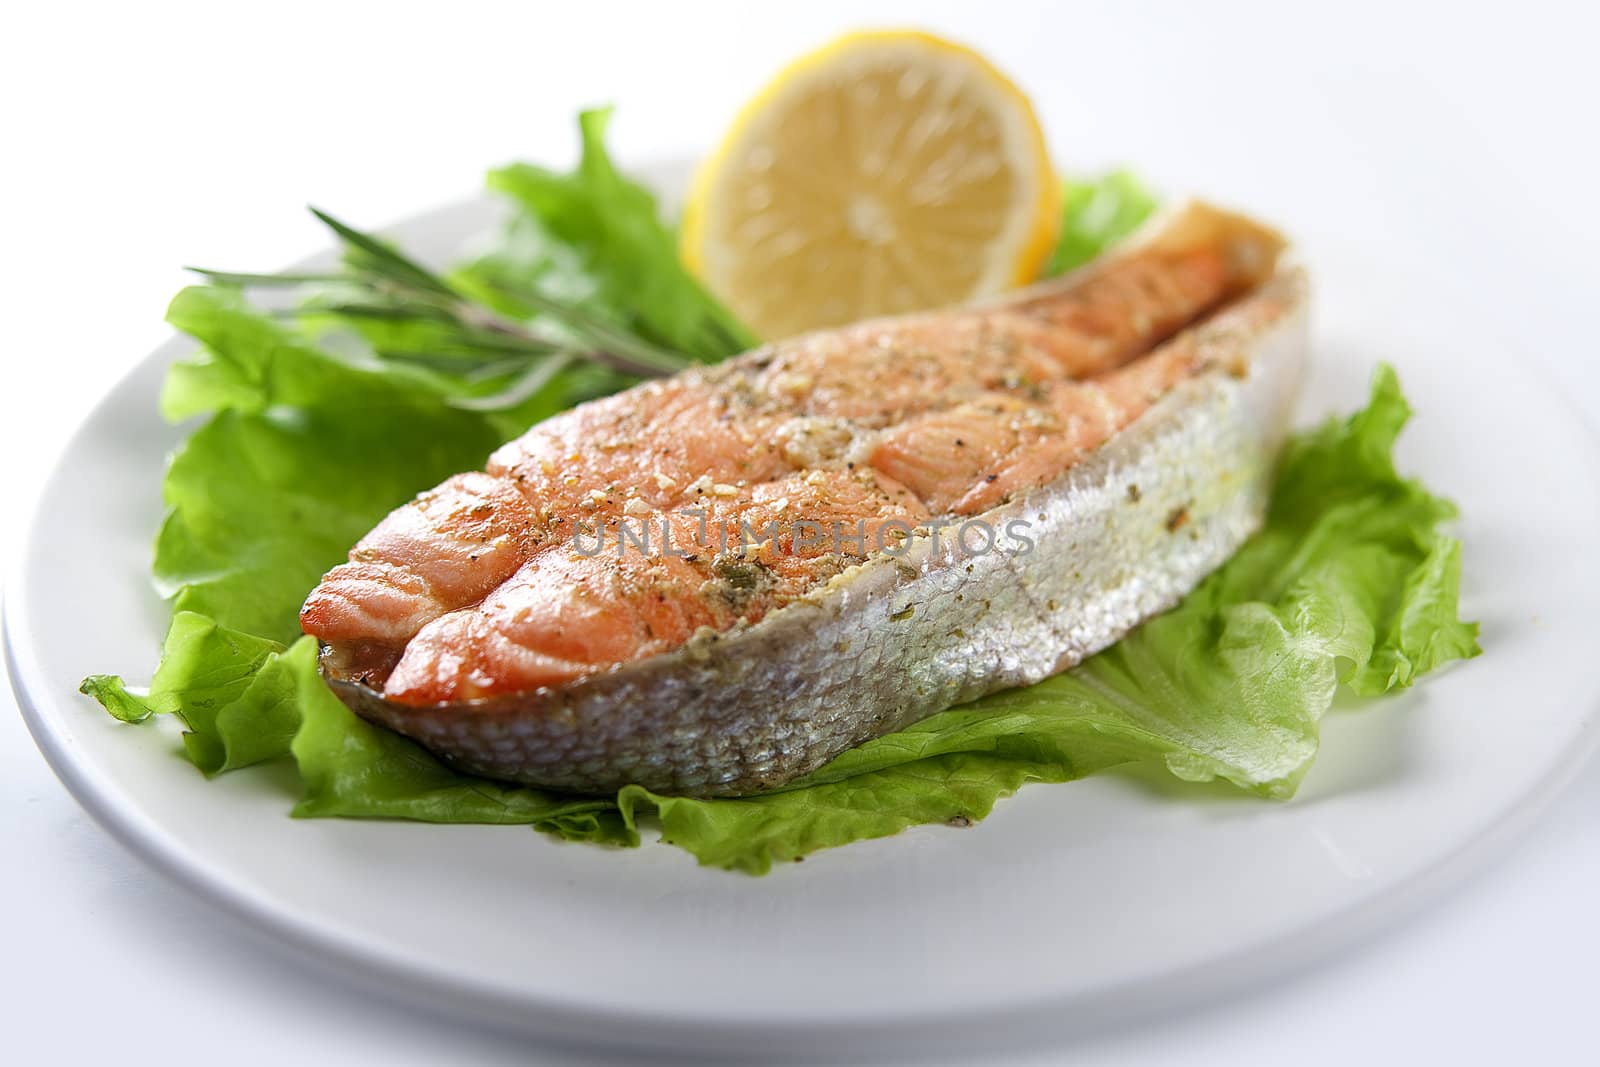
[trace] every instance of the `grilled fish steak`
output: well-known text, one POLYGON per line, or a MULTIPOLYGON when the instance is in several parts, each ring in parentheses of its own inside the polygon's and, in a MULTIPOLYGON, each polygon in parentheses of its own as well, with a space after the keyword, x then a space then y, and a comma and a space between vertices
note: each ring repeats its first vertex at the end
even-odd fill
POLYGON ((988 303, 809 334, 581 406, 538 425, 491 456, 486 471, 460 475, 393 512, 309 595, 301 625, 322 642, 322 674, 358 715, 410 736, 462 770, 574 792, 608 792, 630 782, 682 795, 744 795, 782 786, 857 744, 991 691, 1035 682, 1077 663, 1177 601, 1258 528, 1306 356, 1306 280, 1271 229, 1201 203, 1173 208, 1123 247, 1071 276, 988 303))

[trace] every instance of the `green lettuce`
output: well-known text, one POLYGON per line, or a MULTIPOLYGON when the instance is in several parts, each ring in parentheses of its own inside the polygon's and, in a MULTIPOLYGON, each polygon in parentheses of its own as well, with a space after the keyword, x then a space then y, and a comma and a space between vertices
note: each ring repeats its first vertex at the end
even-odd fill
POLYGON ((567 839, 635 846, 642 816, 654 815, 664 840, 687 850, 705 864, 755 873, 824 848, 894 833, 911 825, 984 818, 998 800, 1029 781, 1062 782, 1125 762, 1155 763, 1187 781, 1224 780, 1268 798, 1290 797, 1317 753, 1317 725, 1341 684, 1366 697, 1404 687, 1444 662, 1477 654, 1476 626, 1458 620, 1460 547, 1437 528, 1454 514, 1450 504, 1394 471, 1392 446, 1409 413, 1392 370, 1380 368, 1366 409, 1296 438, 1286 451, 1265 529, 1179 605, 1074 670, 1034 686, 996 694, 858 747, 784 790, 759 797, 711 800, 666 796, 630 786, 613 798, 569 798, 457 774, 410 741, 357 719, 319 680, 310 638, 285 646, 188 611, 176 614, 158 675, 143 698, 103 675, 86 681, 85 689, 121 719, 136 720, 158 710, 182 717, 188 756, 208 774, 285 755, 296 761, 304 787, 295 815, 398 818, 437 822, 525 823, 567 839))
MULTIPOLYGON (((163 488, 169 511, 155 546, 154 579, 175 610, 150 686, 137 691, 112 674, 86 678, 81 690, 128 724, 168 714, 182 722, 184 754, 208 776, 268 761, 291 761, 301 782, 294 815, 525 825, 567 840, 634 847, 647 820, 704 864, 758 874, 817 850, 893 833, 915 824, 977 820, 1026 782, 1065 782, 1120 763, 1152 763, 1187 781, 1222 780, 1268 798, 1290 797, 1316 754, 1318 722, 1341 686, 1364 697, 1402 688, 1448 661, 1477 654, 1476 627, 1459 621, 1460 545, 1439 530, 1454 514, 1451 504, 1395 472, 1391 450, 1410 413, 1392 371, 1380 368, 1366 409, 1296 437, 1285 451, 1265 529, 1182 603, 1076 669, 1031 687, 996 694, 853 749, 806 779, 763 797, 703 801, 628 787, 611 797, 577 798, 460 775, 409 740, 356 718, 319 679, 314 641, 300 635, 296 613, 307 591, 387 511, 457 471, 477 468, 493 447, 564 405, 627 383, 617 373, 576 366, 533 395, 491 410, 462 402, 474 384, 421 363, 338 356, 303 332, 250 306, 234 288, 187 288, 172 303, 168 320, 201 343, 197 354, 172 366, 161 400, 167 418, 203 420, 171 460, 163 488)), ((536 311, 517 292, 572 302, 697 359, 714 360, 746 346, 750 338, 683 270, 651 194, 620 175, 604 152, 605 112, 583 116, 584 158, 571 175, 521 165, 497 171, 490 181, 519 205, 498 248, 449 274, 451 283, 509 315, 536 311)), ((1135 179, 1121 173, 1068 186, 1064 233, 1051 271, 1071 269, 1131 232, 1155 204, 1135 179)))
POLYGON ((564 174, 523 162, 489 172, 489 187, 511 198, 522 210, 514 216, 502 247, 458 273, 452 280, 477 297, 512 313, 534 310, 515 301, 515 291, 530 285, 550 297, 584 301, 637 335, 707 363, 755 346, 755 338, 698 283, 679 260, 676 233, 661 220, 653 193, 622 175, 611 161, 603 140, 611 111, 603 108, 579 114, 582 153, 576 171, 564 174))
POLYGON ((1148 219, 1158 205, 1157 199, 1137 178, 1127 171, 1118 170, 1096 178, 1071 178, 1064 183, 1062 230, 1055 249, 1043 272, 1045 277, 1056 276, 1088 263, 1114 244, 1129 235, 1148 219))
POLYGON ((154 573, 158 589, 174 599, 174 610, 198 612, 230 628, 285 642, 297 634, 296 609, 310 587, 382 516, 420 490, 460 471, 474 468, 511 430, 505 414, 489 415, 454 408, 445 392, 422 378, 385 368, 363 368, 334 358, 278 322, 252 309, 235 290, 195 286, 177 294, 167 319, 204 345, 197 357, 175 364, 162 395, 163 412, 173 419, 210 411, 210 419, 186 440, 169 465, 163 488, 168 513, 157 540, 154 573))

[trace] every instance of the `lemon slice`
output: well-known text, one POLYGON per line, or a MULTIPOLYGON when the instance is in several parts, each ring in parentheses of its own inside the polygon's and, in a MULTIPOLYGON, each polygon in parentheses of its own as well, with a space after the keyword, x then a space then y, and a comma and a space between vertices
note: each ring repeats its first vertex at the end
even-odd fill
POLYGON ((850 34, 788 66, 741 112, 719 148, 701 170, 685 210, 682 234, 683 258, 715 294, 762 337, 775 338, 864 318, 953 304, 1033 280, 1054 245, 1060 224, 1060 192, 1033 109, 1021 91, 975 51, 920 31, 876 31, 850 34))

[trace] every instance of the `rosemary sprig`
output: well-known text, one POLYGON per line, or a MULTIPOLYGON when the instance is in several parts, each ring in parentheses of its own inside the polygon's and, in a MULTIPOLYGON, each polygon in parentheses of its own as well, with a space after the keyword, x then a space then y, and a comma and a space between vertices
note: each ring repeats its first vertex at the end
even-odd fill
POLYGON ((467 383, 506 378, 510 384, 489 396, 463 397, 462 406, 481 407, 509 406, 531 397, 563 371, 581 362, 592 362, 629 375, 647 378, 672 374, 691 364, 688 358, 638 336, 587 309, 528 288, 496 285, 497 291, 537 313, 527 322, 504 315, 467 295, 390 244, 312 206, 311 212, 337 236, 344 248, 341 271, 264 274, 186 268, 215 283, 245 287, 314 287, 311 298, 277 313, 292 317, 330 317, 360 330, 378 324, 426 326, 425 342, 415 347, 373 346, 378 357, 460 376, 467 383))
POLYGON ((449 300, 458 296, 443 281, 426 268, 416 263, 392 246, 354 228, 311 205, 308 210, 319 220, 335 232, 347 248, 346 263, 352 266, 365 268, 380 276, 389 278, 399 285, 432 292, 449 300))

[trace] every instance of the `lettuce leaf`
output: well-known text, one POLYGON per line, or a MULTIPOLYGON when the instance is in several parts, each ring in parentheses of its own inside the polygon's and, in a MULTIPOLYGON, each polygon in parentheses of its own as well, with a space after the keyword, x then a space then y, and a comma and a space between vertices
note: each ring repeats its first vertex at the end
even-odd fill
POLYGON ((570 841, 638 845, 641 818, 658 819, 662 839, 692 853, 704 864, 757 874, 820 849, 887 835, 918 824, 982 819, 1004 797, 1029 781, 1062 782, 1125 762, 1153 762, 1186 781, 1223 780, 1268 798, 1290 797, 1317 753, 1317 725, 1341 684, 1366 697, 1403 687, 1446 662, 1478 654, 1475 625, 1459 621, 1460 546, 1437 529, 1455 513, 1451 504, 1395 472, 1391 449, 1410 413, 1394 374, 1386 366, 1377 372, 1367 408, 1296 438, 1286 450, 1265 529, 1178 606, 1077 668, 1035 686, 999 693, 860 746, 783 791, 751 798, 709 800, 659 795, 634 785, 612 798, 571 798, 459 775, 410 741, 356 719, 320 681, 310 638, 285 647, 189 612, 176 615, 162 665, 146 697, 135 697, 116 679, 96 676, 84 688, 121 719, 139 719, 141 709, 177 713, 188 727, 187 754, 208 774, 287 754, 296 761, 305 790, 295 815, 397 818, 434 822, 524 823, 570 841))
POLYGON ((512 312, 533 310, 505 304, 507 292, 531 284, 549 296, 586 300, 638 335, 702 361, 712 362, 755 346, 755 338, 695 280, 678 258, 676 234, 661 221, 654 194, 617 171, 603 141, 611 109, 584 110, 579 117, 582 151, 577 170, 567 175, 522 162, 489 172, 489 186, 522 206, 503 248, 457 274, 453 279, 477 296, 512 312))
POLYGON ((1062 231, 1055 249, 1043 272, 1044 277, 1052 277, 1084 265, 1136 230, 1156 209, 1158 200, 1132 173, 1119 169, 1097 178, 1072 178, 1064 183, 1062 231))
POLYGON ((162 396, 163 412, 175 419, 210 410, 213 416, 182 445, 169 465, 163 489, 169 511, 158 537, 153 569, 158 589, 174 599, 174 611, 202 613, 226 627, 285 643, 298 636, 297 611, 306 593, 381 517, 420 490, 462 470, 473 469, 511 432, 507 416, 464 411, 449 405, 446 393, 425 379, 388 368, 365 368, 339 360, 247 304, 238 292, 215 287, 194 287, 181 291, 169 307, 168 321, 205 345, 195 357, 174 366, 162 396))
MULTIPOLYGON (((188 288, 173 301, 168 320, 201 342, 200 352, 171 368, 161 404, 168 419, 205 418, 172 459, 163 488, 170 511, 157 539, 154 578, 175 609, 158 670, 143 693, 110 674, 86 678, 81 689, 126 723, 172 714, 184 723, 184 754, 208 776, 271 760, 293 761, 302 787, 294 815, 527 825, 569 841, 636 847, 646 819, 703 864, 754 873, 823 849, 935 822, 977 820, 1026 782, 1071 780, 1120 763, 1150 762, 1189 782, 1219 779, 1268 798, 1290 797, 1316 754, 1318 722, 1341 685, 1365 697, 1404 687, 1445 662, 1478 654, 1475 626, 1459 621, 1460 545, 1438 531, 1455 509, 1394 469, 1391 450, 1410 413, 1392 371, 1380 368, 1366 409, 1297 437, 1285 452, 1265 529, 1181 604, 1069 673, 948 711, 844 754, 805 780, 763 797, 703 801, 626 787, 614 797, 575 798, 475 778, 452 770, 412 741, 357 719, 319 679, 314 641, 299 634, 297 610, 307 590, 381 517, 412 494, 481 461, 497 444, 565 404, 627 383, 614 373, 577 369, 511 408, 489 412, 462 405, 463 382, 421 366, 342 359, 248 304, 231 288, 188 288)), ((751 339, 684 271, 650 193, 618 174, 602 144, 607 112, 582 116, 583 159, 571 175, 518 164, 490 178, 520 206, 499 248, 451 273, 452 282, 507 313, 521 313, 516 292, 569 299, 698 359, 715 360, 747 346, 751 339)), ((1071 270, 1134 230, 1155 202, 1129 174, 1068 183, 1063 235, 1049 273, 1071 270)))

